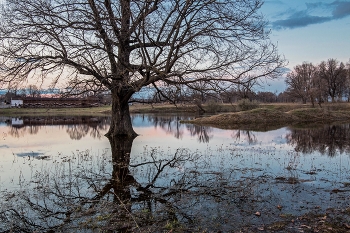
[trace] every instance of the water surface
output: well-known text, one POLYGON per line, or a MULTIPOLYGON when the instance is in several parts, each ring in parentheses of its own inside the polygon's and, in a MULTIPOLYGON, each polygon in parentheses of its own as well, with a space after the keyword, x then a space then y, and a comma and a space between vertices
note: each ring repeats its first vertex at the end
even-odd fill
POLYGON ((39 228, 43 231, 54 230, 75 229, 83 232, 101 229, 108 230, 151 232, 178 229, 193 231, 256 231, 271 229, 277 221, 283 227, 297 228, 298 217, 308 213, 318 214, 322 217, 336 210, 347 212, 349 206, 350 180, 349 169, 350 135, 349 124, 304 128, 285 127, 264 132, 248 130, 228 130, 178 123, 193 116, 138 114, 132 116, 134 129, 140 135, 133 140, 118 139, 110 140, 103 136, 109 128, 109 118, 77 117, 53 118, 2 118, 0 126, 1 142, 0 149, 0 189, 2 197, 1 218, 0 230, 12 229, 33 231, 39 228))

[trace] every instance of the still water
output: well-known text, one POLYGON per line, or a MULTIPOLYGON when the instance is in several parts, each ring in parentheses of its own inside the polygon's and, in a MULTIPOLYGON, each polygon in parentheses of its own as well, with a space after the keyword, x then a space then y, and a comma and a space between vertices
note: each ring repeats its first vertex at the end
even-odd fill
POLYGON ((0 209, 0 231, 34 232, 62 231, 85 232, 114 231, 119 232, 165 232, 173 230, 194 232, 217 231, 250 231, 298 229, 303 225, 300 216, 311 213, 326 217, 330 212, 343 213, 342 221, 348 221, 350 185, 350 124, 316 126, 303 128, 285 127, 263 131, 239 129, 232 130, 178 123, 182 119, 186 119, 192 116, 132 114, 134 129, 140 135, 133 140, 118 139, 110 140, 103 136, 109 128, 110 119, 106 117, 96 118, 92 117, 0 118, 0 196, 2 205, 0 209))

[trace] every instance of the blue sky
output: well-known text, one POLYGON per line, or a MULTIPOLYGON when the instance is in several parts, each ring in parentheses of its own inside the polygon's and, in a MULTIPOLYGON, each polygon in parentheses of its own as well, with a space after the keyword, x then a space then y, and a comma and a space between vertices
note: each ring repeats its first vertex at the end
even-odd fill
MULTIPOLYGON (((269 22, 269 28, 271 31, 271 38, 272 42, 277 43, 280 54, 285 56, 289 63, 287 67, 291 70, 295 66, 305 61, 317 64, 330 58, 334 58, 345 63, 349 62, 350 56, 350 0, 326 0, 322 1, 316 0, 266 0, 261 10, 262 13, 269 22)), ((282 79, 271 83, 271 85, 265 89, 268 91, 273 91, 278 90, 278 92, 285 89, 284 81, 282 79)))

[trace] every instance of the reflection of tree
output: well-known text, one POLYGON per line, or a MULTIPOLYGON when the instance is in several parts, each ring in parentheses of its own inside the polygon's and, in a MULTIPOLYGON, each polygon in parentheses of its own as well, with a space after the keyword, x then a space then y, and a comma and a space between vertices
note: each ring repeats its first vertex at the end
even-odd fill
POLYGON ((90 135, 92 138, 96 138, 100 139, 103 135, 102 136, 101 131, 106 131, 107 129, 106 125, 96 125, 92 126, 89 127, 91 127, 90 131, 90 135))
POLYGON ((8 134, 15 138, 19 138, 23 136, 24 135, 26 130, 24 129, 26 128, 20 127, 10 127, 10 132, 9 130, 8 134))
POLYGON ((100 132, 106 131, 109 126, 110 122, 110 117, 101 117, 97 118, 85 117, 76 117, 72 119, 58 118, 36 118, 24 117, 24 124, 20 126, 12 126, 9 124, 11 130, 7 133, 10 135, 17 138, 25 136, 25 134, 29 134, 33 135, 38 133, 40 129, 44 126, 53 125, 62 125, 67 126, 67 132, 70 136, 71 139, 80 140, 85 136, 90 133, 90 136, 94 138, 101 138, 103 134, 100 132))
POLYGON ((90 136, 94 138, 101 138, 102 134, 101 133, 102 130, 106 130, 110 122, 111 121, 106 118, 99 118, 101 119, 93 118, 87 118, 89 119, 82 118, 82 123, 69 125, 67 128, 67 132, 70 136, 71 139, 79 140, 84 137, 90 132, 90 136))
POLYGON ((5 194, 6 201, 0 208, 1 227, 4 231, 27 232, 39 231, 43 232, 84 230, 98 227, 102 231, 132 232, 136 231, 145 232, 162 232, 169 223, 174 227, 178 227, 182 224, 187 224, 189 229, 195 229, 203 224, 210 229, 217 229, 217 221, 225 221, 233 230, 236 223, 229 220, 234 218, 239 222, 243 222, 252 214, 241 210, 252 210, 251 205, 255 205, 253 200, 264 177, 251 179, 247 176, 241 177, 234 169, 226 172, 222 169, 212 170, 207 161, 199 159, 201 156, 186 149, 178 149, 174 154, 166 154, 156 149, 147 149, 141 158, 137 157, 131 159, 130 155, 133 139, 119 137, 110 139, 112 158, 109 164, 108 158, 102 159, 94 166, 89 168, 84 162, 89 163, 93 160, 94 156, 87 153, 79 154, 78 158, 67 160, 54 170, 42 171, 35 175, 32 189, 28 186, 28 190, 5 194), (79 166, 74 168, 76 160, 79 166), (218 216, 219 220, 209 216, 218 216))
POLYGON ((314 151, 318 151, 323 154, 327 154, 329 156, 336 156, 337 152, 341 153, 350 151, 350 124, 344 124, 342 125, 329 125, 321 128, 303 129, 291 129, 289 134, 286 135, 286 138, 289 143, 294 146, 296 151, 306 153, 310 153, 314 151))
POLYGON ((212 131, 211 127, 204 126, 198 125, 187 125, 187 128, 190 132, 191 136, 197 136, 199 142, 208 143, 213 136, 213 135, 208 134, 212 131))
POLYGON ((110 117, 106 117, 102 118, 93 118, 88 120, 87 123, 87 124, 90 128, 90 136, 93 138, 98 138, 100 139, 103 135, 101 134, 101 130, 102 131, 106 132, 109 127, 110 123, 110 117))
POLYGON ((242 136, 243 137, 244 137, 246 141, 250 144, 254 144, 257 143, 257 139, 255 135, 254 135, 252 131, 246 130, 235 130, 237 131, 233 131, 232 136, 233 140, 234 139, 240 140, 242 136))
POLYGON ((134 138, 114 137, 109 139, 111 145, 112 157, 112 163, 113 167, 111 179, 105 184, 103 188, 99 188, 97 195, 92 199, 97 200, 102 198, 109 193, 112 193, 114 197, 121 201, 128 200, 131 198, 130 190, 128 190, 128 186, 136 183, 135 179, 131 174, 129 170, 130 160, 130 154, 134 138))
POLYGON ((70 136, 71 139, 79 140, 88 134, 89 130, 89 126, 85 124, 81 124, 79 125, 70 125, 68 126, 66 131, 70 136))
MULTIPOLYGON (((185 127, 185 125, 180 123, 180 120, 189 119, 190 117, 183 116, 169 115, 151 115, 147 114, 147 116, 143 115, 141 115, 142 122, 143 121, 147 121, 152 123, 155 128, 159 127, 161 128, 165 131, 170 134, 173 134, 175 138, 181 139, 183 136, 184 132, 183 127, 185 127)), ((212 137, 212 135, 208 134, 212 131, 210 127, 188 124, 190 125, 186 125, 188 131, 189 130, 192 137, 197 136, 199 142, 203 142, 208 143, 209 141, 212 137)))
POLYGON ((40 131, 38 130, 42 127, 35 125, 31 125, 27 127, 26 128, 28 133, 32 135, 36 134, 40 131))
POLYGON ((153 116, 149 116, 148 120, 153 123, 155 128, 159 127, 166 131, 167 133, 172 134, 177 138, 179 139, 182 138, 183 134, 183 131, 179 122, 181 117, 172 115, 168 116, 163 116, 151 115, 153 116))
POLYGON ((41 127, 42 126, 34 125, 31 125, 27 126, 20 126, 22 127, 14 126, 10 126, 10 131, 7 133, 13 137, 17 138, 24 137, 26 133, 27 134, 34 135, 38 133, 41 127))

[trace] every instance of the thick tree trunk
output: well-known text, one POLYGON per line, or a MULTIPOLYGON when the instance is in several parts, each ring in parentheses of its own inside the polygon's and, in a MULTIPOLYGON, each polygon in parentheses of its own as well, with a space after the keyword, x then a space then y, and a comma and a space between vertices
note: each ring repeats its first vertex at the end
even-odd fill
POLYGON ((138 135, 136 133, 133 129, 129 109, 129 105, 127 99, 121 97, 115 93, 112 92, 112 112, 111 114, 112 118, 110 128, 106 135, 109 138, 119 136, 134 138, 138 135))

